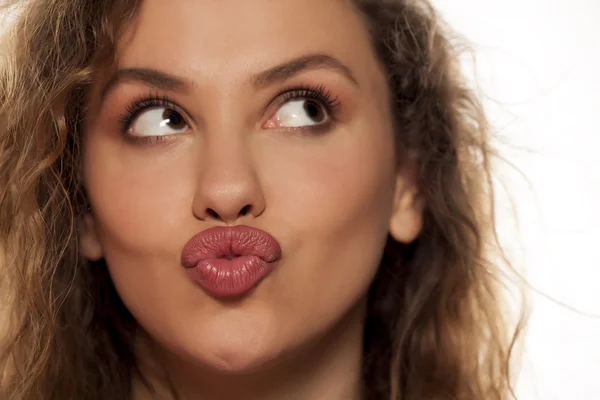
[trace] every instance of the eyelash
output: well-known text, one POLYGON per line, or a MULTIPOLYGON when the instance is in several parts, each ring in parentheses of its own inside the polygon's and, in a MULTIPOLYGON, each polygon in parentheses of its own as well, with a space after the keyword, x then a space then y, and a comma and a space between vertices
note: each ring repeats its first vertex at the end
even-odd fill
MULTIPOLYGON (((335 96, 323 85, 318 85, 314 86, 308 85, 303 85, 281 92, 276 98, 279 107, 290 101, 304 99, 316 101, 320 103, 325 109, 330 118, 335 122, 337 110, 340 104, 339 98, 335 96)), ((130 128, 135 119, 144 111, 154 108, 163 107, 172 109, 183 114, 182 110, 176 105, 174 101, 167 96, 155 94, 150 94, 136 99, 126 107, 125 112, 119 116, 119 122, 122 132, 126 133, 130 128)))
POLYGON ((126 133, 130 128, 135 119, 144 111, 155 108, 162 107, 173 109, 178 112, 181 112, 179 107, 176 106, 174 101, 167 96, 155 94, 150 94, 136 99, 127 106, 124 113, 119 116, 119 122, 122 132, 126 133))
POLYGON ((282 92, 277 98, 281 99, 278 105, 280 106, 292 100, 306 99, 318 101, 322 105, 324 106, 331 119, 334 119, 338 108, 340 104, 339 98, 334 96, 324 85, 310 86, 312 85, 304 85, 306 86, 301 86, 282 92))

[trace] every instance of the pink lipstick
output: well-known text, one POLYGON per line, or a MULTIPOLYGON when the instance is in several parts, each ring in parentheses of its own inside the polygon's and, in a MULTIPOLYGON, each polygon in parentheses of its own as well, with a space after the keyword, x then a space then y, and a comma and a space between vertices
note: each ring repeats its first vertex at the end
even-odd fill
POLYGON ((206 230, 194 236, 184 247, 182 254, 182 265, 186 268, 188 276, 195 282, 210 293, 218 297, 242 296, 261 282, 274 268, 275 263, 281 258, 281 249, 277 240, 267 233, 261 230, 246 226, 236 226, 234 227, 217 227, 206 230))

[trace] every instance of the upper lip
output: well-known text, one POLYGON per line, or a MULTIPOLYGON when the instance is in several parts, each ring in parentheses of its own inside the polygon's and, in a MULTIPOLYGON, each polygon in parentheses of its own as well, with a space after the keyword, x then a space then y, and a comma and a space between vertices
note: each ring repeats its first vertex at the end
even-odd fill
POLYGON ((256 256, 269 263, 278 260, 281 256, 281 249, 279 244, 275 238, 266 232, 252 227, 242 225, 233 227, 214 227, 201 232, 192 237, 185 245, 182 252, 182 265, 187 268, 195 267, 201 260, 224 258, 230 259, 241 256, 256 256))

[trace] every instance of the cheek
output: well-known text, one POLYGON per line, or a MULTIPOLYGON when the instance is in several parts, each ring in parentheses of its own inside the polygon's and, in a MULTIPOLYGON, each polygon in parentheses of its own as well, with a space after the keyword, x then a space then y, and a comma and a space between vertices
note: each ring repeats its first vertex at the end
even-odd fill
POLYGON ((123 253, 133 252, 141 254, 154 255, 172 251, 172 246, 179 243, 181 237, 173 236, 174 232, 181 232, 182 239, 186 233, 181 231, 184 214, 183 210, 190 211, 193 190, 186 175, 191 173, 191 167, 186 167, 186 160, 180 157, 176 160, 171 160, 167 157, 158 158, 150 155, 130 155, 131 151, 99 141, 87 143, 88 151, 84 160, 84 178, 101 240, 106 249, 123 253))
POLYGON ((270 189, 271 204, 276 214, 276 220, 283 225, 290 234, 289 260, 298 260, 295 268, 290 268, 280 290, 293 300, 287 305, 294 315, 319 318, 323 321, 333 321, 341 315, 364 295, 377 269, 386 240, 393 203, 395 175, 393 147, 388 144, 392 141, 383 130, 370 132, 367 127, 349 132, 340 132, 331 138, 332 144, 323 147, 323 151, 279 151, 277 158, 271 158, 272 168, 266 169, 273 185, 270 189))
POLYGON ((112 140, 108 136, 97 132, 84 141, 83 174, 88 195, 93 211, 96 229, 113 282, 122 300, 141 325, 155 338, 175 349, 186 348, 180 332, 193 311, 202 316, 202 311, 186 309, 185 304, 198 304, 200 290, 186 278, 180 264, 180 251, 191 235, 198 231, 191 214, 194 191, 194 168, 191 153, 182 148, 171 156, 158 152, 133 150, 112 140))
POLYGON ((370 131, 368 126, 357 125, 350 130, 335 133, 316 148, 286 149, 270 152, 269 165, 264 168, 265 174, 269 177, 271 196, 277 210, 284 212, 278 216, 294 227, 299 225, 312 228, 312 235, 322 232, 345 236, 361 230, 361 228, 386 232, 391 213, 395 181, 394 156, 391 136, 383 129, 370 131))

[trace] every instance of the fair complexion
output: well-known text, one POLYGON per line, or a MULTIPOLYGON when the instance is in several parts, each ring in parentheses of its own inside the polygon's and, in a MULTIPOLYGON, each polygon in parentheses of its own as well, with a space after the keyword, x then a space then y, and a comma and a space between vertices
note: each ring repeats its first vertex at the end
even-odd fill
MULTIPOLYGON (((360 16, 346 0, 269 0, 237 1, 145 0, 135 23, 119 41, 117 67, 99 77, 92 88, 83 145, 83 177, 93 212, 86 216, 81 233, 82 253, 90 260, 104 258, 120 297, 146 333, 139 356, 161 394, 167 377, 183 399, 300 399, 305 400, 358 399, 360 395, 361 354, 365 296, 379 263, 388 233, 401 242, 413 241, 421 229, 421 207, 417 197, 412 163, 397 163, 385 79, 360 16), (248 295, 231 302, 213 297, 187 278, 181 264, 181 249, 194 234, 212 227, 246 225, 267 231, 279 241, 283 255, 275 270, 248 295), (160 126, 166 114, 170 123, 160 126)), ((152 398, 143 388, 136 386, 136 399, 152 398)))

